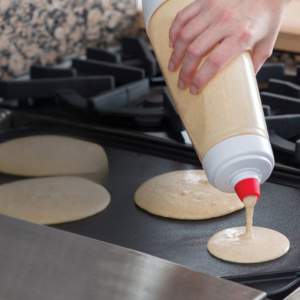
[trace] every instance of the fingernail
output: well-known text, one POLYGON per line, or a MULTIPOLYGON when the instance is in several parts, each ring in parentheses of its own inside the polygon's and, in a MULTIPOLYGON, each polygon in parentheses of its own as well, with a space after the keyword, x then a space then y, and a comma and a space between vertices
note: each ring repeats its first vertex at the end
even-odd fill
POLYGON ((169 71, 174 71, 175 65, 170 59, 168 67, 169 71))
POLYGON ((180 78, 177 85, 177 87, 180 89, 184 89, 185 85, 184 83, 180 78))
POLYGON ((198 93, 198 89, 193 85, 191 85, 189 90, 192 95, 196 95, 198 93))
POLYGON ((170 39, 169 43, 169 47, 172 48, 173 48, 173 43, 170 39))

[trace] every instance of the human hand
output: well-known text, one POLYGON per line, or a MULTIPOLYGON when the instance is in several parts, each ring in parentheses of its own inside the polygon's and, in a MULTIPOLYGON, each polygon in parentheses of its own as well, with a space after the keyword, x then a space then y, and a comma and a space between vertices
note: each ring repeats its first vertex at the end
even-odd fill
POLYGON ((169 62, 169 71, 177 71, 182 63, 179 75, 178 88, 183 89, 189 88, 190 94, 199 94, 213 76, 235 57, 241 53, 247 50, 251 52, 255 73, 257 73, 266 59, 271 55, 286 7, 291 0, 197 0, 178 13, 170 29, 169 35, 170 39, 170 47, 174 49, 169 62), (207 57, 200 69, 199 64, 206 55, 207 57))

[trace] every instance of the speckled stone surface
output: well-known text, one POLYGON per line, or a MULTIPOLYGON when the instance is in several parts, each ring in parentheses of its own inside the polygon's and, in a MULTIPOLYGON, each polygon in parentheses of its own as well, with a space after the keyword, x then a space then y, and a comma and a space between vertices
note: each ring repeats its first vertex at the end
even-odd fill
POLYGON ((22 75, 27 72, 30 67, 33 63, 50 64, 55 64, 66 55, 77 53, 82 53, 88 46, 107 46, 116 44, 121 36, 135 34, 138 29, 138 15, 135 0, 0 0, 0 79, 8 79, 22 75))

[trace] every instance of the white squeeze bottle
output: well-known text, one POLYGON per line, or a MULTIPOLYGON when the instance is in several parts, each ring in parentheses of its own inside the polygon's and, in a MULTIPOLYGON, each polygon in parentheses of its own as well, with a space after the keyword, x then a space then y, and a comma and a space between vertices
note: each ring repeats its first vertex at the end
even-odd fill
POLYGON ((267 180, 274 168, 274 158, 268 135, 250 53, 245 52, 234 59, 212 79, 199 95, 191 95, 188 89, 181 90, 177 88, 179 71, 173 72, 168 71, 168 64, 172 51, 169 45, 169 29, 178 12, 194 1, 192 0, 143 0, 143 11, 147 32, 166 82, 179 113, 209 180, 214 187, 224 192, 236 192, 241 200, 250 195, 256 195, 259 199, 260 191, 259 185, 267 180))

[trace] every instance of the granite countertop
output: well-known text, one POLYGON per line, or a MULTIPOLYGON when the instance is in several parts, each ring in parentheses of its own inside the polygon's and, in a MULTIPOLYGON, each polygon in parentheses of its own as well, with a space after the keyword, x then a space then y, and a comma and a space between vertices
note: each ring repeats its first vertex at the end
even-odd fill
POLYGON ((93 46, 108 46, 117 44, 122 36, 134 34, 138 31, 138 12, 136 6, 135 0, 21 0, 0 0, 0 79, 10 79, 22 75, 27 72, 31 65, 35 63, 46 65, 55 64, 63 59, 64 56, 76 53, 83 53, 87 47, 93 46))

